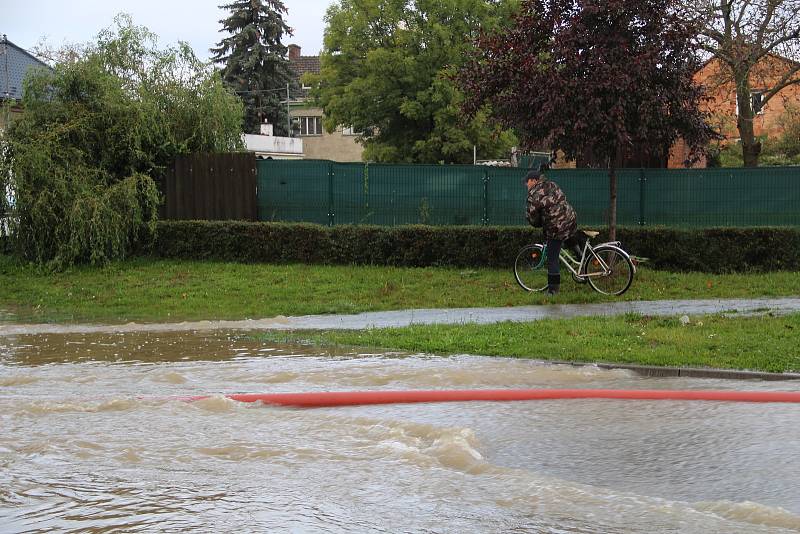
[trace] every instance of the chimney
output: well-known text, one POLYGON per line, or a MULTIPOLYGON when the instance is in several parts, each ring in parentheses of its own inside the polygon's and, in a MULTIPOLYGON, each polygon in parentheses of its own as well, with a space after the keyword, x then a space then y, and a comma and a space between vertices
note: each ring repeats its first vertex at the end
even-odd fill
POLYGON ((301 47, 295 44, 290 44, 288 45, 289 53, 289 58, 290 60, 295 59, 299 59, 301 54, 301 47))

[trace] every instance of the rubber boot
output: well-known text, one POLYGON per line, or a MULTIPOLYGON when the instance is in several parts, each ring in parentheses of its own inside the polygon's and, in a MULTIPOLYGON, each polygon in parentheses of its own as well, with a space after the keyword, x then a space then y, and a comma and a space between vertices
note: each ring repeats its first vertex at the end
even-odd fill
POLYGON ((548 283, 547 294, 551 295, 555 295, 559 293, 560 285, 560 274, 548 274, 548 283))

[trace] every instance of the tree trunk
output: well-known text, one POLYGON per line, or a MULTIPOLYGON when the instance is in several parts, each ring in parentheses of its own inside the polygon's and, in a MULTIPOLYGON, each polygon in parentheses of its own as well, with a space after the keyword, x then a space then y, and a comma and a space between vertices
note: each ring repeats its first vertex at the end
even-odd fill
POLYGON ((616 172, 617 166, 616 157, 611 159, 611 164, 609 168, 609 184, 610 188, 609 207, 609 218, 608 222, 609 228, 609 241, 616 241, 617 211, 617 177, 616 172))
POLYGON ((757 167, 759 164, 759 158, 762 146, 760 141, 755 137, 754 128, 754 113, 752 107, 749 85, 737 83, 737 101, 738 105, 737 128, 739 132, 742 149, 744 167, 757 167))

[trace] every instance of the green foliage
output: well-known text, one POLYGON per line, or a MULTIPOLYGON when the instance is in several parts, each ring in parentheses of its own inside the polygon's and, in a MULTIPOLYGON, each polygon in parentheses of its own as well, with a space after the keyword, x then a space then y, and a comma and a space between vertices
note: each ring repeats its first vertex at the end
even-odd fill
POLYGON ((724 167, 722 168, 743 167, 742 149, 736 144, 729 143, 724 145, 717 143, 710 145, 707 151, 707 166, 713 168, 724 167))
MULTIPOLYGON (((759 158, 759 165, 763 167, 772 166, 800 166, 800 147, 793 136, 798 134, 789 131, 776 138, 759 137, 761 145, 761 150, 759 158)), ((735 168, 744 166, 742 148, 739 143, 730 143, 724 146, 715 148, 710 152, 709 167, 724 167, 735 168)))
POLYGON ((780 135, 774 138, 763 137, 759 139, 762 148, 759 158, 759 166, 793 166, 800 165, 800 108, 792 102, 787 102, 785 111, 777 121, 782 130, 780 135))
POLYGON ((467 163, 472 161, 474 145, 482 159, 506 157, 517 140, 512 134, 491 123, 484 112, 467 121, 463 120, 459 107, 463 97, 450 80, 458 65, 462 64, 472 41, 482 29, 495 27, 508 18, 517 1, 448 0, 443 2, 423 1, 342 0, 329 7, 320 76, 310 82, 319 84, 314 94, 325 111, 325 126, 330 130, 339 125, 346 125, 363 132, 364 159, 368 161, 400 163, 467 163))
MULTIPOLYGON (((647 266, 651 268, 681 272, 689 271, 719 273, 746 272, 764 272, 800 269, 800 231, 794 228, 784 227, 738 228, 712 228, 700 230, 682 230, 667 228, 650 227, 646 228, 621 228, 617 236, 626 250, 635 255, 648 258, 647 266)), ((605 239, 602 234, 595 241, 605 239)))
POLYGON ((240 102, 223 88, 221 79, 195 58, 188 45, 162 51, 156 48, 155 37, 144 28, 133 26, 129 18, 119 17, 116 28, 102 32, 97 42, 49 71, 36 71, 26 79, 22 104, 24 114, 5 133, 0 160, 0 191, 10 186, 14 195, 11 231, 16 251, 28 260, 58 268, 81 262, 100 264, 125 255, 153 241, 159 201, 156 181, 177 155, 201 151, 228 151, 241 148, 240 127, 242 112, 240 102))
MULTIPOLYGON (((178 221, 161 221, 154 253, 171 258, 280 263, 295 262, 318 264, 351 264, 419 267, 440 266, 511 268, 517 251, 526 244, 541 239, 541 235, 525 227, 413 226, 388 227, 347 225, 328 227, 309 224, 178 221)), ((618 229, 617 237, 630 254, 647 259, 648 268, 675 271, 690 271, 715 273, 760 272, 800 269, 800 231, 793 228, 729 228, 694 230, 634 227, 618 229)), ((602 243, 608 236, 602 233, 593 243, 602 243)))
POLYGON ((291 35, 291 30, 283 19, 286 9, 281 0, 237 0, 221 7, 230 12, 230 16, 222 21, 224 31, 229 32, 229 36, 221 40, 214 52, 213 61, 223 65, 222 74, 226 84, 241 96, 245 104, 245 132, 260 134, 260 125, 265 119, 274 126, 275 135, 289 136, 286 106, 280 102, 285 96, 286 85, 293 82, 287 55, 287 48, 281 41, 284 35, 291 35))
POLYGON ((795 162, 794 164, 798 164, 800 153, 800 106, 792 102, 787 102, 785 111, 779 119, 779 123, 783 130, 778 143, 779 149, 795 162))

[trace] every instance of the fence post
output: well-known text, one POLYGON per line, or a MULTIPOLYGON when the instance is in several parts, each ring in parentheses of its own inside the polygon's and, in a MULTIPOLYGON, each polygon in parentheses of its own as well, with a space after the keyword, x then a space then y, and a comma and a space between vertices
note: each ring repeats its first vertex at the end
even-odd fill
POLYGON ((328 199, 328 222, 329 226, 333 226, 335 223, 334 200, 334 194, 333 190, 334 186, 334 176, 333 163, 329 161, 328 166, 328 192, 329 190, 328 199))
POLYGON ((484 226, 489 226, 489 173, 488 168, 485 168, 483 172, 484 172, 483 181, 483 198, 484 202, 482 222, 484 226))
POLYGON ((646 178, 645 172, 644 168, 640 168, 639 187, 639 223, 640 227, 645 225, 645 200, 646 178))

